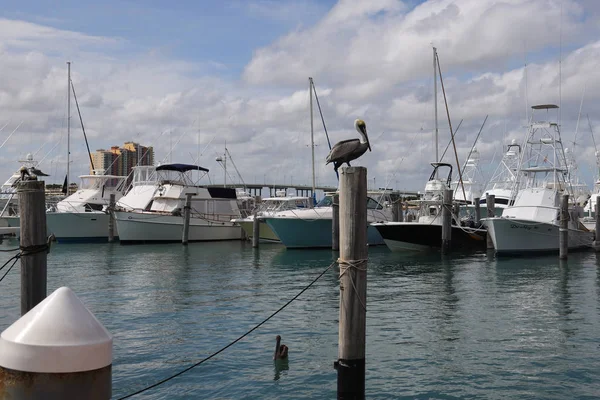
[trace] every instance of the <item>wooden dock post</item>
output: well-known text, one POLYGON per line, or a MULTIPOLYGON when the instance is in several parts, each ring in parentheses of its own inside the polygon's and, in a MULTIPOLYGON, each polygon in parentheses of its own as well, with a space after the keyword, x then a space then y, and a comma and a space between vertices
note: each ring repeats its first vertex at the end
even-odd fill
POLYGON ((191 212, 191 199, 193 195, 193 193, 186 193, 186 200, 184 208, 184 219, 182 237, 182 244, 184 245, 188 245, 189 232, 189 228, 191 212))
POLYGON ((452 206, 453 190, 451 189, 445 189, 444 192, 442 212, 442 229, 441 248, 442 254, 446 254, 450 251, 451 247, 451 238, 452 216, 453 204, 452 206))
POLYGON ((45 202, 45 182, 36 180, 29 180, 18 183, 17 192, 19 196, 20 230, 20 245, 22 250, 21 261, 21 315, 25 314, 39 303, 46 298, 47 290, 47 236, 45 202))
POLYGON ((600 251, 600 242, 599 238, 600 228, 600 196, 596 196, 595 227, 595 233, 593 245, 596 251, 600 251))
POLYGON ((563 194, 561 198, 560 216, 559 239, 559 259, 567 259, 568 255, 568 230, 569 214, 568 210, 569 200, 569 194, 563 194))
POLYGON ((252 248, 257 248, 259 247, 260 237, 260 220, 258 215, 256 211, 254 213, 253 224, 252 248))
POLYGON ((108 241, 109 243, 114 242, 114 229, 115 223, 114 216, 114 212, 116 204, 116 197, 114 193, 110 194, 110 195, 108 211, 109 215, 108 232, 108 241))
POLYGON ((399 199, 397 203, 398 211, 398 222, 404 222, 404 204, 401 200, 403 199, 399 199))
POLYGON ((101 324, 69 288, 61 287, 2 332, 0 339, 0 398, 18 400, 47 400, 72 399, 109 400, 112 394, 112 337, 101 324))
POLYGON ((367 263, 368 252, 367 247, 367 218, 366 214, 367 186, 367 170, 363 167, 345 167, 340 169, 340 246, 339 271, 340 285, 339 338, 338 359, 335 365, 338 374, 337 387, 337 399, 365 399, 365 363, 366 317, 367 263))
MULTIPOLYGON (((491 218, 495 217, 495 195, 492 195, 486 194, 486 198, 487 218, 491 218)), ((487 249, 493 249, 495 248, 491 235, 487 235, 487 249)))
POLYGON ((339 219, 340 219, 339 200, 339 194, 332 194, 332 251, 339 251, 340 230, 339 219))
POLYGON ((481 218, 480 203, 480 198, 478 197, 474 199, 475 217, 475 226, 478 227, 479 227, 481 218))

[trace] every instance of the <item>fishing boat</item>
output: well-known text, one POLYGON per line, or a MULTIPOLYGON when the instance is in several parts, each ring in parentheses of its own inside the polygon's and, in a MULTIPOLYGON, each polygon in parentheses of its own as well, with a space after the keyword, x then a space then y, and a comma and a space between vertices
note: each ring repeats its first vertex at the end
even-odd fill
MULTIPOLYGON (((491 236, 497 255, 521 253, 559 251, 560 203, 562 194, 569 194, 568 248, 573 249, 590 247, 595 235, 579 222, 579 218, 582 208, 577 204, 568 174, 568 165, 562 143, 559 126, 556 122, 538 121, 530 124, 517 174, 519 178, 514 190, 516 194, 513 204, 505 208, 500 217, 488 218, 482 220, 491 236)), ((534 113, 559 109, 555 104, 532 106, 534 113)))
POLYGON ((177 242, 182 240, 184 224, 184 210, 187 194, 193 194, 190 212, 188 241, 240 240, 242 228, 231 220, 240 216, 235 188, 220 188, 199 186, 192 178, 191 172, 208 173, 208 169, 199 166, 187 164, 165 164, 155 167, 135 167, 131 190, 117 202, 117 209, 114 214, 121 244, 134 243, 177 242))
MULTIPOLYGON (((424 192, 416 203, 419 209, 416 221, 412 222, 385 222, 371 224, 377 230, 391 251, 422 251, 437 250, 441 249, 442 227, 442 212, 444 191, 450 188, 452 180, 452 165, 445 163, 432 163, 433 171, 425 186, 424 192), (448 173, 445 181, 439 178, 442 168, 447 168, 448 173)), ((452 249, 485 249, 486 243, 486 230, 474 225, 471 221, 467 222, 458 220, 458 215, 453 215, 453 220, 451 226, 452 249)))
POLYGON ((479 167, 480 156, 476 147, 474 147, 463 166, 462 173, 462 182, 458 180, 451 182, 451 189, 454 191, 453 200, 462 204, 473 205, 476 198, 480 198, 483 190, 483 184, 480 182, 483 176, 479 167))
MULTIPOLYGON (((313 208, 282 211, 263 217, 268 225, 287 248, 332 248, 332 212, 333 193, 326 193, 324 198, 313 208)), ((368 224, 380 221, 391 221, 393 217, 392 204, 399 199, 398 194, 388 190, 367 191, 367 220, 368 224)), ((375 228, 370 225, 366 228, 368 233, 367 241, 369 245, 384 245, 383 239, 375 228)))
POLYGON ((268 216, 275 215, 282 212, 290 210, 300 210, 310 208, 312 200, 310 197, 290 196, 283 190, 275 192, 275 196, 262 199, 257 207, 256 212, 244 218, 233 219, 232 222, 239 224, 242 228, 248 238, 253 238, 253 225, 256 216, 259 221, 259 237, 260 241, 275 243, 281 242, 279 238, 264 220, 263 218, 268 216))
POLYGON ((514 138, 507 147, 499 164, 485 187, 480 203, 482 215, 487 215, 487 210, 486 195, 493 195, 495 198, 495 206, 494 215, 500 216, 503 209, 512 204, 513 198, 513 188, 517 184, 519 164, 521 155, 521 146, 514 138))

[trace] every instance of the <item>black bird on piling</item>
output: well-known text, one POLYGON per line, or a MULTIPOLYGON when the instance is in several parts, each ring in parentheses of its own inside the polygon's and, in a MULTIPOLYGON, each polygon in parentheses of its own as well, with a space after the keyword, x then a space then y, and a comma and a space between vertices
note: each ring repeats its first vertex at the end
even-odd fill
POLYGON ((46 174, 40 170, 34 167, 30 167, 29 172, 30 170, 30 173, 35 175, 38 176, 48 176, 50 175, 46 174))
POLYGON ((364 121, 360 119, 356 119, 354 124, 361 137, 360 139, 352 139, 340 141, 334 145, 326 159, 326 164, 333 163, 336 174, 338 169, 344 162, 350 167, 350 161, 357 159, 365 153, 368 148, 370 152, 371 150, 370 144, 368 139, 366 125, 364 121))
POLYGON ((278 360, 287 359, 288 353, 288 348, 285 344, 281 344, 281 336, 277 334, 276 341, 276 347, 274 353, 274 360, 278 360))

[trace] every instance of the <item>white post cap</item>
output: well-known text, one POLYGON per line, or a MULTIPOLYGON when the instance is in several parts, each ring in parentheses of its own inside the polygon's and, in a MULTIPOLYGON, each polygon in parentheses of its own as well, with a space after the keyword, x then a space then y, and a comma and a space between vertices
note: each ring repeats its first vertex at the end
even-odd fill
POLYGON ((46 373, 66 373, 96 370, 112 364, 112 337, 104 327, 68 287, 61 287, 54 292, 0 334, 0 366, 18 371, 46 373))

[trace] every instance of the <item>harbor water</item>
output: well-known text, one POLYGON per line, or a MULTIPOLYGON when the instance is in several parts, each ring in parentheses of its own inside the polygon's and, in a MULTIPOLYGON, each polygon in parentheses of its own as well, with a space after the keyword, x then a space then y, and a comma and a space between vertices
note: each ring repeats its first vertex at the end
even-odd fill
MULTIPOLYGON (((439 254, 399 254, 380 247, 369 250, 367 323, 366 394, 369 399, 508 399, 588 399, 600 397, 600 262, 594 252, 571 253, 567 262, 559 262, 557 255, 529 258, 496 259, 490 252, 443 257, 439 254)), ((203 359, 239 337, 291 299, 323 271, 335 258, 329 250, 287 250, 280 245, 262 245, 258 251, 245 242, 124 246, 116 244, 54 245, 48 257, 48 292, 68 285, 114 336, 113 397, 117 399, 167 377, 203 359)), ((298 299, 240 342, 190 371, 134 398, 150 399, 335 399, 337 374, 332 365, 337 358, 339 296, 338 271, 334 266, 298 299), (273 353, 277 334, 289 348, 289 361, 274 366, 273 353)), ((0 284, 0 329, 4 330, 19 317, 20 276, 18 263, 0 284)), ((10 249, 19 246, 15 240, 5 240, 0 249, 10 249)), ((13 253, 0 253, 5 262, 13 253)))

